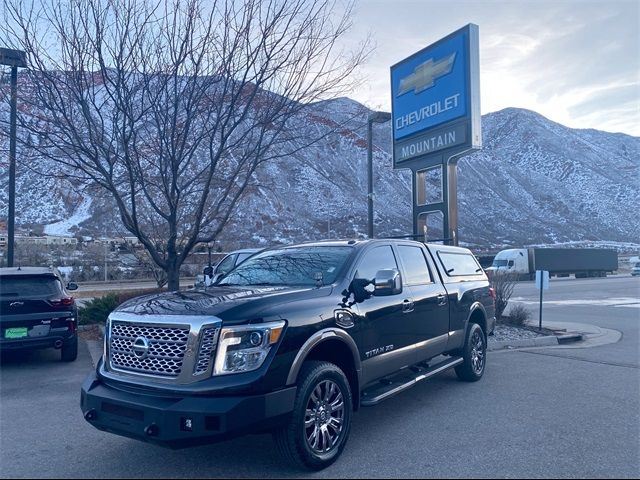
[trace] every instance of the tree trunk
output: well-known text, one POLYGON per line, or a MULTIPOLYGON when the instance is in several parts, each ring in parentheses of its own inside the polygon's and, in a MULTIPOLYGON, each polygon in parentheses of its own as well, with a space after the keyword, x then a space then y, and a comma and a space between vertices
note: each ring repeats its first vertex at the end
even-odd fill
POLYGON ((168 261, 166 273, 167 273, 167 286, 169 291, 175 291, 179 290, 180 270, 180 266, 177 261, 177 258, 169 258, 168 261))

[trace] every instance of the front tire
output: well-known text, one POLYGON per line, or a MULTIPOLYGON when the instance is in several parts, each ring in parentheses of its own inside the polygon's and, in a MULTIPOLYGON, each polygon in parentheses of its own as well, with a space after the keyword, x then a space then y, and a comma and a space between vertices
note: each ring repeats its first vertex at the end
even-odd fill
POLYGON ((336 461, 345 447, 350 430, 353 402, 348 380, 342 370, 332 363, 316 361, 308 361, 303 364, 299 376, 297 393, 293 411, 287 424, 274 432, 274 439, 280 453, 289 461, 303 468, 311 470, 320 470, 327 467, 336 461))
POLYGON ((468 328, 463 351, 463 363, 455 367, 455 371, 459 379, 464 381, 473 382, 480 380, 484 373, 486 362, 486 347, 487 343, 485 334, 481 326, 475 323, 470 323, 468 328))

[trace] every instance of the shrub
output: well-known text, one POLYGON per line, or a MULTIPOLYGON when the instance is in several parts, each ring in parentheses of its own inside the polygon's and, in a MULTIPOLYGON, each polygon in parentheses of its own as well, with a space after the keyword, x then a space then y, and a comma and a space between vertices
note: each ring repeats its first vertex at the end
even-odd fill
POLYGON ((106 321, 109 314, 119 305, 117 296, 115 293, 111 293, 102 297, 92 299, 79 309, 78 315, 80 324, 104 324, 106 321))
POLYGON ((508 318, 505 317, 504 320, 508 323, 517 326, 525 326, 530 317, 531 313, 523 304, 517 304, 511 307, 508 318))
POLYGON ((496 294, 495 305, 495 313, 497 321, 501 321, 503 313, 507 307, 510 298, 513 292, 513 290, 517 282, 517 275, 512 272, 506 272, 498 270, 492 276, 491 282, 496 294))
POLYGON ((156 288, 154 289, 128 290, 113 292, 100 297, 94 298, 89 301, 83 306, 79 308, 78 316, 80 324, 105 324, 109 314, 118 306, 128 300, 143 295, 162 292, 161 289, 156 288))

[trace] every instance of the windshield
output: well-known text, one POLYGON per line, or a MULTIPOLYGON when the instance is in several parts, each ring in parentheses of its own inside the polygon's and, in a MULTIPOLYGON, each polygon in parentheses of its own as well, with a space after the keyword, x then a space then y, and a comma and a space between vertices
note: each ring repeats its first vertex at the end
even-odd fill
POLYGON ((507 260, 497 259, 496 258, 493 262, 492 266, 497 267, 503 267, 507 266, 507 260))
POLYGON ((320 284, 330 284, 334 282, 345 263, 346 259, 353 250, 351 247, 316 246, 318 247, 299 247, 270 250, 256 255, 248 259, 239 265, 221 280, 217 285, 279 285, 314 286, 320 284))

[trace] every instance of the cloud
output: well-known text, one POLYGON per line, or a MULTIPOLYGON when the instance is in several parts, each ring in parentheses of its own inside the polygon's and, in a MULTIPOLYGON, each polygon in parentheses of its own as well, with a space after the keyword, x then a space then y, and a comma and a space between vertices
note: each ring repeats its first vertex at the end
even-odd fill
POLYGON ((632 1, 512 1, 405 1, 363 0, 356 15, 354 36, 364 28, 371 32, 378 45, 376 53, 363 71, 368 80, 364 88, 353 94, 354 98, 366 104, 389 109, 389 66, 468 23, 476 23, 480 26, 482 113, 513 106, 531 109, 570 127, 605 129, 640 135, 640 118, 638 112, 640 81, 640 2, 632 1))

